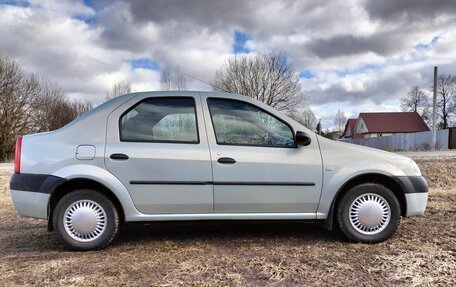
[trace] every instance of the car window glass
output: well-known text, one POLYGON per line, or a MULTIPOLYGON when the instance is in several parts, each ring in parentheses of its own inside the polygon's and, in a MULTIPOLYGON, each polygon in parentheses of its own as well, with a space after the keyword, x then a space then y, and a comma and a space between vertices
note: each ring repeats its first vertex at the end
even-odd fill
POLYGON ((253 105, 239 101, 223 99, 213 99, 207 99, 218 144, 237 145, 248 145, 272 147, 295 147, 293 133, 290 127, 280 120, 266 112, 253 105))
POLYGON ((134 107, 122 116, 120 124, 121 141, 160 142, 175 142, 198 143, 198 137, 196 121, 195 104, 193 98, 187 98, 151 98, 144 101, 134 107))

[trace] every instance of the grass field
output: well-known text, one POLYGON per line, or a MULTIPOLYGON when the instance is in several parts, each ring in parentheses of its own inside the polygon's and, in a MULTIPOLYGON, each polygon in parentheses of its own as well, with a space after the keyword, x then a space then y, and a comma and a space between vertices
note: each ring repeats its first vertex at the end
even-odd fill
POLYGON ((11 202, 8 187, 11 170, 0 170, 0 286, 53 286, 57 285, 72 286, 187 286, 191 285, 210 286, 289 286, 293 285, 334 286, 456 286, 456 158, 419 159, 417 161, 431 188, 426 216, 403 219, 398 230, 393 238, 383 243, 374 245, 355 244, 347 242, 339 235, 329 232, 318 226, 298 222, 244 223, 161 223, 125 225, 118 239, 105 250, 94 252, 71 252, 66 250, 53 233, 46 232, 46 221, 17 217, 11 202))

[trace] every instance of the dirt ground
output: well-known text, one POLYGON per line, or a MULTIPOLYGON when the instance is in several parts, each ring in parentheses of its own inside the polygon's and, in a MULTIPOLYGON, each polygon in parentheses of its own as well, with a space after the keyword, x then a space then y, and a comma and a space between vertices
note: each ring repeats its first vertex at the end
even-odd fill
POLYGON ((175 286, 266 286, 399 286, 456 286, 456 158, 418 159, 417 161, 431 188, 428 208, 425 216, 403 219, 398 230, 393 238, 381 244, 369 245, 348 243, 340 236, 325 230, 319 226, 297 222, 245 223, 171 223, 126 225, 118 239, 105 250, 94 252, 71 252, 66 250, 53 233, 46 232, 46 222, 17 216, 12 206, 8 188, 11 170, 0 170, 0 286, 175 286))

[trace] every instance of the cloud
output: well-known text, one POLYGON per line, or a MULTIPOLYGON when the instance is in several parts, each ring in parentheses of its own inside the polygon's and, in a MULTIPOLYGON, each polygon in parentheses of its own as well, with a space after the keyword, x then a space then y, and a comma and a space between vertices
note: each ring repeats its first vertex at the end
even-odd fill
POLYGON ((27 0, 28 5, 27 6, 47 11, 54 14, 64 16, 62 15, 69 16, 78 16, 91 17, 95 16, 96 12, 92 7, 85 5, 83 1, 79 0, 48 0, 44 1, 40 0, 27 0))
POLYGON ((141 22, 152 22, 161 24, 174 23, 180 26, 200 26, 207 27, 212 31, 224 30, 228 26, 233 26, 240 25, 244 27, 252 27, 255 23, 255 19, 250 17, 245 11, 251 11, 260 4, 258 1, 253 1, 233 0, 225 1, 195 0, 191 1, 181 0, 174 1, 160 0, 151 2, 147 0, 130 1, 131 11, 136 21, 141 22))
POLYGON ((358 37, 351 35, 342 35, 327 39, 319 39, 314 41, 308 45, 309 50, 318 57, 322 59, 333 57, 349 55, 354 55, 371 52, 384 56, 390 55, 404 48, 405 44, 402 40, 402 35, 386 32, 381 33, 366 37, 358 37), (397 43, 397 45, 392 45, 389 43, 397 43))
POLYGON ((36 73, 41 76, 45 76, 59 85, 68 93, 84 93, 90 95, 89 100, 99 98, 102 90, 111 86, 111 83, 93 81, 97 76, 117 72, 124 61, 132 53, 106 49, 98 44, 100 31, 79 20, 74 19, 67 15, 47 10, 41 7, 37 8, 32 5, 27 7, 0 6, 0 39, 0 52, 16 59, 26 70, 36 73))
POLYGON ((56 82, 73 98, 82 97, 97 103, 103 99, 106 91, 117 81, 129 80, 134 90, 159 89, 160 68, 167 66, 178 68, 191 77, 186 78, 189 89, 212 90, 211 86, 203 82, 211 82, 213 75, 223 62, 237 52, 256 53, 271 50, 286 50, 311 98, 311 104, 329 126, 338 108, 353 113, 376 107, 392 108, 411 86, 428 87, 431 83, 433 66, 438 65, 443 73, 456 74, 456 2, 440 0, 369 1, 365 0, 253 1, 230 0, 118 1, 97 0, 91 1, 44 1, 32 0, 18 2, 10 1, 0 7, 0 53, 14 58, 28 70, 47 77, 56 82))
POLYGON ((456 12, 456 2, 452 0, 435 0, 431 1, 423 0, 403 0, 399 1, 393 0, 384 0, 380 1, 366 1, 366 10, 372 18, 387 22, 401 22, 399 21, 416 22, 424 21, 426 22, 435 21, 435 18, 444 17, 448 15, 453 17, 456 12))
POLYGON ((387 100, 398 99, 406 94, 411 87, 415 86, 419 86, 423 88, 428 88, 430 84, 430 75, 433 68, 425 63, 418 64, 414 63, 401 63, 386 65, 381 68, 368 69, 358 73, 349 74, 341 76, 333 72, 318 74, 319 78, 303 79, 303 84, 309 91, 312 104, 324 104, 329 102, 350 103, 354 106, 366 103, 380 104, 387 100))

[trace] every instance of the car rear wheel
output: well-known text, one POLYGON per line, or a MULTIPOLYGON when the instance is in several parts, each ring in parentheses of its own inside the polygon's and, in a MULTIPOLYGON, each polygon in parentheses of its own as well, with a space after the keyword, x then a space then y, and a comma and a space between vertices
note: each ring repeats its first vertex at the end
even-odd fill
POLYGON ((119 218, 118 213, 114 205, 110 199, 102 194, 93 190, 84 189, 71 192, 63 197, 57 204, 53 214, 53 221, 54 229, 61 240, 70 248, 76 250, 90 250, 101 249, 108 245, 115 237, 118 233, 119 227, 119 218))
POLYGON ((391 190, 384 186, 378 184, 366 183, 354 187, 344 194, 340 200, 338 205, 337 216, 339 226, 344 235, 353 242, 374 243, 381 242, 391 237, 399 225, 400 219, 400 205, 397 198, 391 190))

